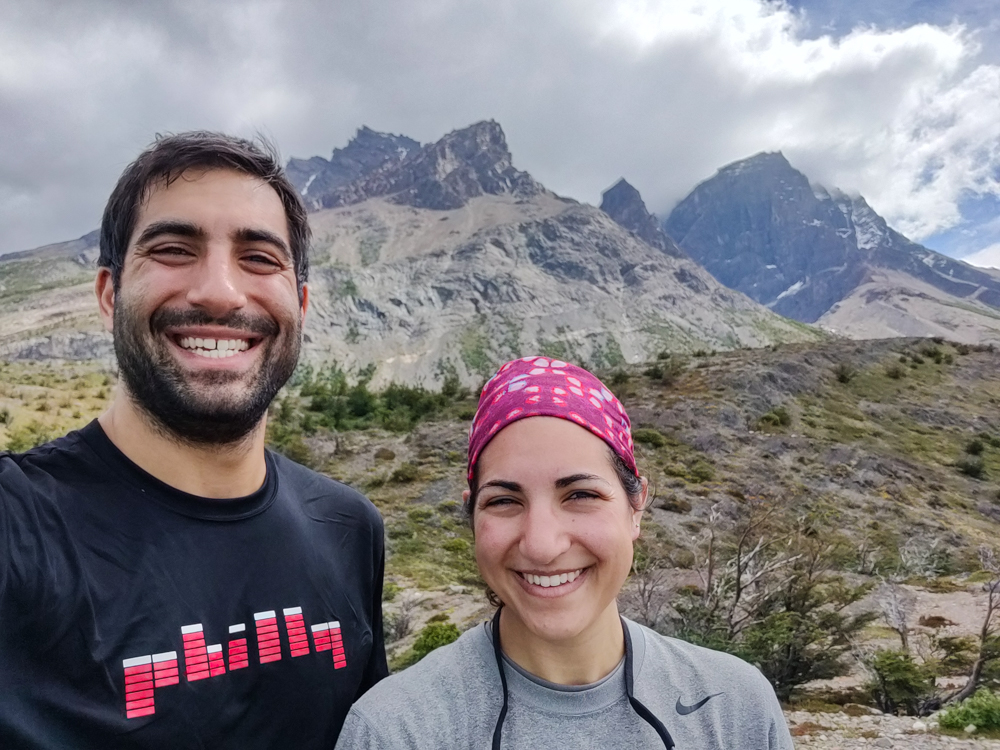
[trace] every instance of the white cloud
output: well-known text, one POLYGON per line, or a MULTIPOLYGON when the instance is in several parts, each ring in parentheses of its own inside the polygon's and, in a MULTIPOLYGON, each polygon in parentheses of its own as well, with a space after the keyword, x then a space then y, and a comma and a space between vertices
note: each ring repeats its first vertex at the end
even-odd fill
POLYGON ((779 3, 761 0, 643 2, 600 0, 432 0, 371 3, 257 0, 236 4, 181 1, 139 5, 113 0, 84 3, 20 3, 0 1, 0 127, 0 252, 73 237, 95 227, 104 201, 122 167, 158 132, 206 127, 248 133, 261 128, 273 136, 287 155, 329 154, 363 124, 427 141, 479 119, 494 117, 505 127, 516 164, 559 192, 592 202, 621 175, 634 182, 652 208, 664 211, 722 164, 764 150, 781 150, 814 180, 860 193, 897 228, 917 239, 959 222, 958 199, 970 191, 1000 193, 1000 66, 982 64, 974 34, 959 26, 918 25, 889 31, 862 27, 841 38, 808 38, 803 17, 779 3))
POLYGON ((961 259, 972 265, 991 268, 1000 269, 1000 243, 995 243, 961 259))

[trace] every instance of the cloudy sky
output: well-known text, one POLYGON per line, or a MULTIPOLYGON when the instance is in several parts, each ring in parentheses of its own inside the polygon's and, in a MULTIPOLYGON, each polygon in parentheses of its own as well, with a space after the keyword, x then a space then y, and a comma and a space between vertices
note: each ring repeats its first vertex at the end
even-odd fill
POLYGON ((496 118, 506 131, 516 164, 559 193, 596 204, 602 191, 623 175, 639 188, 651 209, 662 214, 720 166, 763 150, 780 150, 815 182, 862 194, 897 229, 937 250, 981 264, 1000 266, 1000 15, 993 0, 498 0, 267 1, 211 2, 96 0, 85 2, 0 0, 0 253, 71 239, 97 227, 104 201, 122 169, 157 133, 198 128, 270 134, 286 156, 328 155, 363 125, 428 141, 478 120, 496 118))

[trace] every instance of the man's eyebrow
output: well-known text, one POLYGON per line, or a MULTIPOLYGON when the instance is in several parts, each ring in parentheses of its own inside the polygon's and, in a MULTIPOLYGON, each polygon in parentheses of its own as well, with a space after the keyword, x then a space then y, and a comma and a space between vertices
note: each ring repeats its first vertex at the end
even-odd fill
POLYGON ((290 258, 291 254, 287 244, 281 237, 274 233, 267 230, 256 228, 243 228, 236 230, 233 234, 233 238, 238 241, 243 242, 262 242, 270 244, 280 250, 286 258, 290 258))
POLYGON ((607 480, 600 476, 586 473, 580 473, 556 479, 555 486, 558 488, 564 488, 581 481, 598 481, 607 485, 607 480))
POLYGON ((521 492, 522 488, 521 485, 515 482, 504 480, 492 480, 481 485, 480 490, 489 487, 495 487, 514 492, 521 492))
POLYGON ((202 238, 205 232, 199 227, 193 223, 179 220, 164 220, 151 223, 145 228, 137 239, 136 244, 142 245, 147 243, 161 235, 168 234, 194 238, 202 238))

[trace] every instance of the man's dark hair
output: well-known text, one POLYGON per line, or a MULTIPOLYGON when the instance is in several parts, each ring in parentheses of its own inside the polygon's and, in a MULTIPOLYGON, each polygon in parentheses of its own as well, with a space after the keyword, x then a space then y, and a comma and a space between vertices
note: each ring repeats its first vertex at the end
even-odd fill
POLYGON ((308 248, 311 234, 304 206, 298 192, 286 177, 275 146, 262 137, 252 141, 220 133, 204 131, 194 131, 173 135, 161 136, 125 169, 108 200, 101 223, 99 265, 111 269, 114 290, 118 291, 129 240, 134 230, 142 203, 157 185, 169 185, 189 169, 229 169, 261 179, 276 191, 284 207, 300 298, 303 286, 308 276, 308 248))

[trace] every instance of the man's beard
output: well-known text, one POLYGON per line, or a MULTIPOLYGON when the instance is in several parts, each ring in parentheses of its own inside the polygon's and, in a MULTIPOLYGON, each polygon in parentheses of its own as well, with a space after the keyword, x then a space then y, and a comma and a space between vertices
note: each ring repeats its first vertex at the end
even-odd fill
POLYGON ((114 311, 114 346, 122 380, 138 406, 157 426, 184 443, 228 445, 240 442, 257 427, 274 397, 291 375, 297 363, 301 342, 301 326, 298 319, 279 337, 280 328, 272 318, 263 315, 253 316, 237 312, 217 319, 198 309, 181 311, 161 309, 153 313, 147 324, 119 294, 114 311), (256 371, 245 373, 218 371, 187 373, 170 353, 162 337, 168 327, 217 325, 251 334, 264 340, 256 345, 265 348, 259 355, 261 364, 256 371), (246 385, 242 392, 212 395, 213 386, 224 387, 241 381, 246 385))

